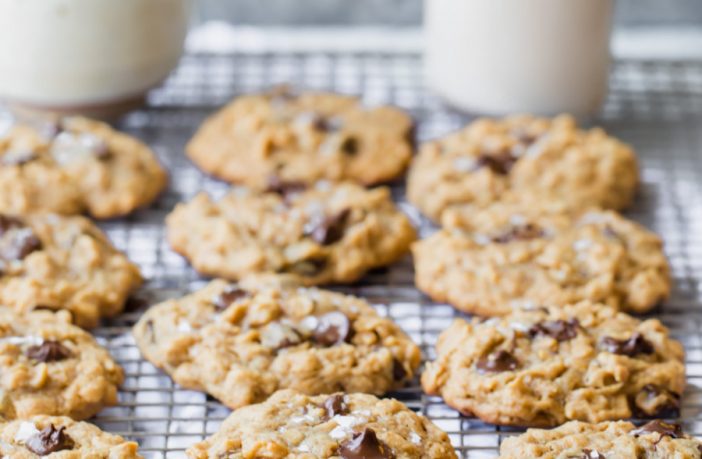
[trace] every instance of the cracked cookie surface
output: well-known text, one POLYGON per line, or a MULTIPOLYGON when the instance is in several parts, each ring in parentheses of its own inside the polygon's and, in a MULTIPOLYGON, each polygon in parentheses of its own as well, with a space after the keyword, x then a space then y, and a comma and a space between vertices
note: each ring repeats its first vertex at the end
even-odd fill
POLYGON ((29 419, 9 422, 0 422, 0 456, 15 459, 34 459, 38 458, 57 459, 143 459, 138 453, 138 445, 119 436, 102 431, 98 427, 86 422, 77 422, 67 417, 51 416, 36 416, 29 419))
POLYGON ((327 182, 321 182, 312 187, 307 187, 282 183, 274 190, 261 194, 242 188, 234 189, 217 202, 205 194, 200 194, 188 203, 179 204, 167 218, 168 240, 173 248, 188 259, 197 271, 207 275, 235 280, 254 273, 271 272, 294 274, 306 285, 354 282, 370 269, 387 265, 397 260, 407 252, 416 234, 408 218, 395 207, 388 188, 367 189, 351 183, 332 184, 327 182))
POLYGON ((585 131, 578 128, 573 118, 565 115, 550 119, 522 115, 498 119, 479 119, 464 129, 423 145, 410 168, 407 191, 409 200, 430 218, 439 222, 442 211, 451 206, 461 204, 487 204, 502 200, 505 195, 516 196, 529 203, 559 199, 572 208, 598 207, 616 209, 627 207, 633 198, 638 181, 638 171, 636 158, 631 148, 597 128, 585 131))
POLYGON ((390 107, 364 108, 356 98, 329 93, 305 93, 298 95, 279 91, 266 94, 247 95, 238 98, 205 121, 186 148, 187 155, 204 171, 225 180, 259 189, 266 188, 273 177, 284 181, 310 184, 322 179, 334 181, 348 180, 367 185, 377 184, 391 180, 404 172, 412 153, 411 141, 412 121, 404 112, 390 107))
POLYGON ((668 336, 668 331, 657 318, 641 321, 604 305, 582 302, 571 306, 518 311, 509 316, 482 321, 474 318, 470 323, 459 319, 440 335, 436 349, 436 360, 428 364, 422 376, 422 386, 427 393, 442 396, 447 404, 467 415, 472 414, 492 424, 527 426, 555 426, 570 420, 593 422, 641 417, 677 417, 685 380, 684 354, 682 345, 668 336))
POLYGON ((236 285, 220 280, 213 281, 201 290, 179 299, 167 301, 149 309, 133 329, 136 342, 145 358, 168 373, 177 383, 187 388, 205 391, 232 408, 262 401, 279 389, 288 388, 310 394, 332 393, 338 391, 382 394, 392 389, 401 387, 412 378, 420 363, 420 350, 394 322, 378 315, 368 303, 359 298, 314 288, 303 288, 285 278, 265 276, 247 279, 236 285))
POLYGON ((100 122, 82 118, 66 118, 56 125, 42 129, 26 124, 15 124, 6 132, 0 134, 0 212, 19 214, 41 211, 69 214, 87 213, 96 218, 110 218, 124 215, 153 201, 166 185, 167 176, 151 150, 141 142, 100 122))
POLYGON ((360 459, 367 458, 390 459, 453 459, 457 457, 447 435, 426 418, 418 415, 396 400, 390 399, 381 400, 371 395, 361 394, 337 394, 312 397, 286 390, 278 392, 265 402, 240 409, 228 417, 216 434, 190 448, 187 453, 191 459, 261 457, 284 459, 360 459))
POLYGON ((596 459, 620 458, 657 459, 677 458, 684 459, 696 459, 702 457, 702 442, 684 433, 679 425, 667 423, 656 419, 640 427, 628 422, 604 422, 597 424, 591 424, 573 421, 552 430, 529 429, 525 434, 505 439, 500 447, 500 459, 519 459, 527 457, 538 459, 568 459, 573 458, 596 459))
POLYGON ((19 314, 8 308, 0 308, 0 406, 0 418, 7 420, 21 419, 40 414, 47 415, 68 416, 78 420, 88 418, 96 414, 105 406, 117 404, 117 389, 123 380, 123 371, 106 350, 98 344, 90 334, 69 323, 70 319, 66 312, 35 311, 19 314))
POLYGON ((54 309, 64 309, 70 311, 76 324, 86 328, 96 327, 101 317, 111 317, 121 312, 130 293, 141 285, 142 281, 138 268, 113 246, 102 231, 88 219, 80 216, 60 216, 53 214, 35 214, 23 217, 18 217, 0 214, 0 303, 23 312, 37 308, 54 309))
POLYGON ((466 312, 487 316, 507 315, 514 307, 568 304, 583 300, 605 303, 620 310, 643 313, 657 306, 669 296, 671 285, 669 268, 660 238, 640 225, 612 211, 593 210, 580 213, 534 206, 528 208, 512 203, 498 203, 482 208, 465 206, 449 209, 444 214, 442 231, 413 244, 416 286, 436 301, 449 303, 466 312))

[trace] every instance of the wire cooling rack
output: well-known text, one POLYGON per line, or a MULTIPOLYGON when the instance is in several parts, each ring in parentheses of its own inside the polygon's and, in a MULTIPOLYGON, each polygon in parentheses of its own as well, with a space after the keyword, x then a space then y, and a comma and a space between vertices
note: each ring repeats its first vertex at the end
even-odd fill
MULTIPOLYGON (((119 126, 153 146, 171 173, 170 188, 155 205, 126 219, 102 224, 114 242, 139 264, 148 281, 141 295, 151 302, 179 296, 206 283, 165 244, 163 218, 176 204, 203 190, 220 196, 228 187, 202 174, 185 159, 182 148, 205 116, 238 94, 265 89, 276 83, 290 83, 305 88, 330 90, 361 95, 368 104, 386 103, 405 107, 417 120, 420 142, 460 127, 471 118, 449 110, 422 88, 420 55, 414 53, 266 54, 188 54, 165 85, 151 93, 146 107, 129 115, 119 126)), ((628 214, 664 236, 676 287, 671 300, 656 313, 686 346, 689 386, 683 400, 682 421, 689 432, 702 435, 702 217, 702 62, 626 61, 617 62, 612 72, 610 96, 599 118, 593 121, 634 145, 641 158, 643 182, 635 207, 628 214)), ((102 428, 138 441, 145 457, 183 457, 185 448, 215 431, 229 410, 202 394, 182 389, 140 357, 129 332, 142 311, 129 311, 95 332, 126 370, 119 406, 104 410, 95 420, 102 428)), ((410 257, 390 268, 370 273, 361 283, 337 289, 366 297, 384 314, 393 318, 420 344, 426 358, 432 358, 436 335, 450 324, 456 314, 450 306, 431 303, 413 287, 410 257)), ((392 395, 430 418, 447 432, 462 458, 495 458, 502 439, 520 430, 494 427, 459 415, 436 398, 424 396, 417 383, 392 395)), ((404 185, 398 182, 391 187, 401 207, 414 219, 425 235, 431 228, 404 199, 404 185)))

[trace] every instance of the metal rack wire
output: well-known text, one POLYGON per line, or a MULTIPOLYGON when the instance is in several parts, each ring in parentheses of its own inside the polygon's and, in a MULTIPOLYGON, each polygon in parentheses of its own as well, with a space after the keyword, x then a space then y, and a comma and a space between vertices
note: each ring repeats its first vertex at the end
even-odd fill
MULTIPOLYGON (((151 144, 171 173, 169 191, 153 206, 126 219, 102 224, 115 243, 139 264, 149 281, 142 294, 151 302, 180 295, 205 283, 182 258, 170 251, 164 239, 163 218, 174 205, 203 189, 218 196, 228 187, 200 173, 183 156, 183 146, 206 115, 238 94, 260 90, 278 82, 361 95, 368 104, 387 103, 405 107, 417 120, 419 141, 434 137, 462 126, 470 117, 449 110, 422 88, 420 56, 414 53, 394 54, 359 53, 287 54, 268 53, 223 55, 205 54, 188 55, 166 84, 150 94, 148 106, 128 116, 120 127, 151 144)), ((617 62, 612 72, 610 97, 596 123, 634 145, 641 157, 643 184, 635 207, 628 214, 664 236, 675 279, 675 293, 657 314, 686 346, 689 387, 683 399, 682 420, 689 432, 702 435, 702 212, 702 62, 626 61, 617 62)), ((95 420, 101 427, 139 442, 145 457, 182 457, 187 446, 214 432, 228 411, 217 402, 199 393, 183 390, 141 358, 130 335, 130 328, 142 311, 130 311, 95 332, 126 370, 127 378, 121 390, 119 406, 104 410, 95 420)), ((421 346, 426 358, 432 358, 435 339, 457 314, 449 306, 433 304, 413 287, 411 262, 408 257, 395 266, 369 274, 361 283, 337 289, 369 298, 381 312, 397 321, 421 346)), ((434 397, 424 396, 417 384, 392 394, 445 429, 462 458, 495 458, 501 439, 520 430, 498 428, 461 416, 434 397)), ((426 234, 431 228, 404 199, 403 183, 392 184, 397 201, 426 234)))

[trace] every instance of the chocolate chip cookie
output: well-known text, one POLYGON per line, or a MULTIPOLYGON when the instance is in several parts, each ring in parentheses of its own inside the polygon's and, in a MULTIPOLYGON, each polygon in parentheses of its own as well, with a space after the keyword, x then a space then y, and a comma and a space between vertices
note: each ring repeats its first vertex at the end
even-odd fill
POLYGON ((380 400, 372 395, 339 393, 312 397, 288 390, 278 392, 265 402, 237 410, 226 420, 216 434, 190 448, 187 452, 191 459, 203 459, 216 457, 313 458, 368 459, 453 459, 457 458, 447 435, 426 418, 416 414, 401 403, 392 399, 380 400))
POLYGON ((473 319, 470 323, 459 319, 440 335, 437 345, 437 359, 429 364, 422 376, 422 386, 427 393, 442 396, 447 404, 467 415, 473 415, 493 424, 527 426, 555 426, 570 420, 593 422, 646 417, 674 418, 678 416, 681 395, 685 385, 685 370, 682 344, 668 337, 668 331, 657 318, 641 321, 604 305, 582 302, 572 306, 516 311, 507 317, 485 320, 473 319))
POLYGON ((702 442, 684 433, 680 425, 667 423, 659 419, 638 427, 629 422, 604 422, 597 424, 591 424, 573 421, 552 430, 529 429, 525 434, 505 439, 500 448, 500 459, 521 459, 526 457, 538 459, 556 459, 577 458, 590 459, 627 458, 650 459, 676 458, 695 459, 702 457, 702 442))
POLYGON ((426 215, 437 221, 445 208, 458 204, 486 204, 501 200, 506 195, 514 195, 531 204, 562 199, 570 208, 596 207, 620 209, 630 205, 638 182, 637 161, 631 148, 600 129, 580 130, 571 116, 564 116, 548 119, 522 115, 508 117, 500 120, 484 119, 477 120, 462 130, 424 145, 411 166, 408 181, 408 198, 426 215))
POLYGON ((235 189, 217 202, 204 194, 197 195, 191 202, 178 205, 167 218, 168 239, 175 250, 186 257, 200 273, 236 280, 250 273, 271 272, 294 274, 305 284, 312 285, 336 282, 345 283, 357 281, 367 270, 392 263, 406 253, 416 236, 409 219, 394 206, 387 188, 366 189, 351 183, 334 184, 322 182, 310 187, 299 184, 281 182, 264 194, 241 188, 235 189))
POLYGON ((166 174, 149 148, 139 141, 127 135, 116 131, 104 123, 82 118, 66 118, 59 123, 43 128, 25 124, 15 124, 4 134, 0 134, 0 212, 19 214, 40 211, 47 211, 65 214, 87 213, 96 218, 109 218, 124 215, 153 201, 166 184, 166 174))
POLYGON ((20 314, 8 308, 0 308, 0 399, 0 418, 7 420, 42 414, 47 415, 68 416, 79 420, 91 417, 103 408, 117 403, 117 389, 123 380, 123 372, 105 349, 100 346, 90 334, 71 324, 68 312, 36 311, 20 314))
POLYGON ((618 309, 640 313, 650 310, 668 297, 671 287, 669 269, 660 238, 640 225, 612 211, 567 212, 560 209, 535 205, 529 208, 512 203, 497 203, 486 207, 464 206, 446 210, 442 220, 444 229, 413 245, 416 286, 436 301, 449 303, 466 312, 489 316, 508 314, 514 306, 558 305, 587 300, 605 303, 618 309))
POLYGON ((266 188, 271 180, 311 184, 321 179, 335 181, 348 180, 368 185, 386 182, 402 174, 410 159, 412 151, 411 141, 412 121, 403 111, 389 107, 366 108, 355 98, 329 93, 310 93, 294 94, 286 89, 268 93, 242 96, 236 99, 206 121, 186 147, 187 154, 202 170, 219 178, 258 189, 266 188))
POLYGON ((291 279, 273 277, 249 278, 236 285, 217 279, 201 290, 180 299, 168 301, 149 309, 135 326, 133 331, 137 344, 145 358, 164 370, 182 387, 206 391, 232 409, 262 401, 278 389, 289 388, 308 394, 321 394, 339 391, 381 394, 404 385, 412 378, 420 363, 420 349, 390 320, 379 316, 371 306, 359 298, 317 289, 300 287, 291 279))
POLYGON ((101 230, 86 218, 79 216, 60 216, 53 214, 37 214, 21 217, 0 214, 0 303, 20 311, 35 309, 65 309, 71 312, 75 323, 88 329, 98 324, 100 317, 111 317, 121 312, 127 296, 143 282, 138 268, 113 246, 101 230))
POLYGON ((104 432, 97 427, 86 422, 77 422, 67 417, 37 416, 30 419, 0 423, 0 455, 5 458, 20 459, 33 459, 41 457, 60 459, 76 459, 80 458, 101 459, 138 459, 143 457, 138 454, 138 445, 119 436, 104 432))

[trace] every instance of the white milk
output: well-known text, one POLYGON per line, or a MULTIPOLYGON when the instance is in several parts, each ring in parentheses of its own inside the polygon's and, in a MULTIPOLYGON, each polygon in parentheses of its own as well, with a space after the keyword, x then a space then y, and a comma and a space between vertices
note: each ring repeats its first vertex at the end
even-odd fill
POLYGON ((606 96, 609 64, 609 39, 611 27, 613 0, 425 0, 425 67, 428 86, 450 104, 467 111, 500 114, 519 112, 546 114, 569 112, 578 115, 588 115, 597 111, 606 96))
POLYGON ((161 81, 175 66, 182 52, 190 8, 190 0, 0 0, 0 97, 23 104, 61 108, 114 103, 143 95, 147 90, 161 81))

